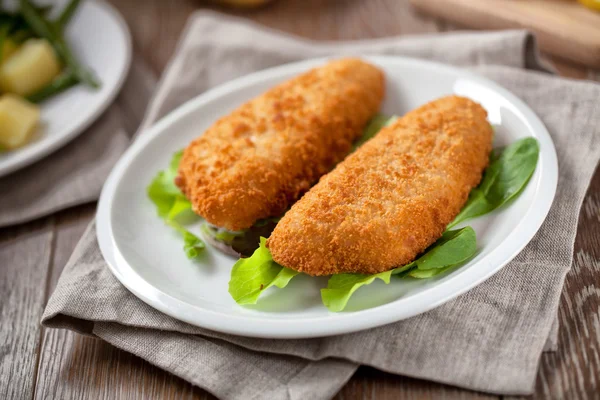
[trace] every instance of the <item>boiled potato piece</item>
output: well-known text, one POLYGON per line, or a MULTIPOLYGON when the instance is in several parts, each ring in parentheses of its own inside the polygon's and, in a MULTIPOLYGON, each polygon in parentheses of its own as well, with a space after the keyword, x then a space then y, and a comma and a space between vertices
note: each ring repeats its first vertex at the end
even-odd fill
POLYGON ((3 44, 1 51, 1 55, 0 62, 7 60, 17 49, 17 47, 15 43, 11 40, 10 39, 6 39, 3 44))
POLYGON ((40 116, 40 111, 37 106, 15 95, 10 94, 0 95, 0 146, 10 150, 25 144, 35 130, 39 122, 40 116))
POLYGON ((27 96, 39 90, 51 82, 61 71, 61 65, 52 47, 46 40, 40 39, 30 39, 20 47, 7 59, 0 66, 0 89, 6 92, 18 94, 22 96, 27 96))

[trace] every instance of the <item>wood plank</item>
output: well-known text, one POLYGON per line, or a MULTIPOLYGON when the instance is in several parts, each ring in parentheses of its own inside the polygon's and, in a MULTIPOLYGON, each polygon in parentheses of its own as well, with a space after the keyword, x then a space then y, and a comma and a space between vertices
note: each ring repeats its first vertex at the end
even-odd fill
POLYGON ((554 0, 488 0, 484 2, 479 0, 411 0, 416 7, 434 16, 448 20, 469 28, 484 29, 494 29, 527 28, 535 33, 543 50, 554 55, 558 56, 593 67, 600 67, 600 14, 589 10, 574 1, 554 0))
MULTIPOLYGON (((176 399, 185 398, 202 400, 215 398, 199 388, 150 364, 139 358, 99 340, 83 336, 67 330, 44 329, 34 398, 39 399, 53 398, 118 399, 140 399, 155 398, 176 399)), ((56 233, 51 272, 48 285, 50 294, 54 289, 64 266, 78 241, 96 212, 93 204, 61 212, 56 218, 56 233)))
POLYGON ((554 56, 547 56, 547 58, 556 69, 559 75, 570 78, 579 79, 589 79, 590 71, 579 64, 574 63, 554 56))
MULTIPOLYGON (((62 330, 49 330, 44 333, 35 398, 127 399, 158 398, 179 398, 204 399, 213 397, 200 389, 151 365, 145 361, 100 341, 62 330)), ((347 39, 386 36, 404 33, 436 31, 437 27, 431 19, 422 19, 404 2, 393 0, 371 0, 367 2, 348 0, 341 5, 340 1, 305 0, 280 0, 260 10, 233 13, 252 19, 269 26, 315 39, 347 39), (330 3, 336 3, 340 8, 334 8, 330 3)), ((189 13, 198 7, 199 2, 188 0, 175 2, 131 0, 125 1, 111 0, 125 16, 132 30, 138 54, 150 62, 155 72, 162 71, 172 52, 189 13)), ((391 375, 368 368, 361 368, 336 398, 341 399, 365 398, 370 399, 425 398, 496 398, 490 396, 423 381, 391 375)), ((65 214, 58 217, 56 247, 64 249, 74 245, 78 234, 84 228, 92 208, 81 212, 81 216, 65 214)), ((66 258, 57 255, 54 259, 50 288, 52 287, 66 258)), ((546 366, 543 356, 540 381, 554 379, 544 370, 554 371, 556 360, 546 366)), ((538 391, 543 394, 572 393, 556 391, 556 385, 543 392, 538 381, 538 391)), ((559 357, 569 357, 557 352, 559 357)), ((574 315, 582 310, 575 309, 574 315)), ((567 318, 569 324, 575 323, 567 318)))
POLYGON ((123 1, 111 0, 110 2, 123 14, 131 30, 135 48, 153 68, 157 74, 163 70, 172 54, 189 15, 195 10, 206 9, 222 12, 249 19, 269 27, 315 40, 344 40, 361 39, 408 34, 435 32, 437 29, 435 20, 419 13, 405 1, 391 0, 347 0, 343 1, 303 0, 277 0, 263 8, 252 10, 237 10, 222 7, 205 5, 201 2, 193 0, 165 1, 161 0, 133 0, 123 1))
MULTIPOLYGON (((90 204, 61 212, 56 217, 56 236, 48 283, 49 294, 53 292, 62 271, 84 231, 95 215, 95 204, 90 204)), ((145 64, 142 57, 137 57, 133 62, 129 76, 120 94, 115 102, 122 121, 128 133, 132 136, 136 131, 143 117, 150 96, 156 83, 156 76, 145 64)), ((74 338, 80 336, 74 333, 62 330, 48 330, 42 329, 42 340, 40 350, 40 357, 34 398, 45 398, 54 397, 57 390, 65 389, 65 385, 57 385, 62 376, 60 373, 65 361, 63 348, 75 342, 74 338)), ((77 393, 70 393, 57 398, 68 398, 75 397, 77 393)), ((83 341, 81 346, 85 346, 89 342, 83 341)), ((64 367, 67 372, 71 367, 64 367)), ((85 382, 84 378, 77 380, 85 382)))
MULTIPOLYGON (((61 273, 84 230, 93 216, 95 206, 91 204, 64 211, 56 215, 54 250, 49 270, 48 283, 48 292, 45 299, 45 304, 55 288, 61 273)), ((43 328, 41 332, 42 337, 34 396, 36 398, 68 398, 56 396, 56 382, 61 378, 61 374, 55 374, 52 368, 61 363, 64 355, 60 348, 54 345, 53 335, 64 336, 68 332, 61 330, 50 330, 43 328)))
MULTIPOLYGON (((600 391, 600 185, 600 168, 597 167, 584 201, 580 215, 572 269, 567 276, 558 312, 560 324, 559 331, 559 347, 557 352, 544 354, 541 359, 535 395, 535 399, 556 398, 597 398, 600 391)), ((586 78, 600 82, 600 72, 589 70, 586 78)))
MULTIPOLYGON (((574 262, 571 270, 567 276, 558 312, 560 324, 559 331, 559 347, 557 352, 543 354, 541 359, 534 399, 561 398, 559 399, 597 398, 600 391, 600 217, 600 169, 597 169, 583 204, 579 220, 578 233, 575 244, 574 262)), ((515 400, 519 398, 510 397, 515 400)))
MULTIPOLYGON (((196 399, 213 398, 204 391, 151 365, 147 362, 100 341, 62 330, 46 330, 44 335, 38 375, 36 397, 81 398, 99 399, 104 398, 176 398, 187 397, 196 399)), ((275 28, 317 39, 348 39, 383 36, 411 32, 429 32, 437 30, 436 24, 430 19, 423 19, 415 14, 406 2, 396 2, 392 0, 378 0, 373 2, 355 3, 338 14, 339 10, 319 11, 324 2, 290 1, 290 7, 285 0, 262 10, 235 14, 245 16, 275 28), (296 13, 304 14, 290 27, 285 23, 296 13), (385 16, 387 26, 379 25, 380 16, 385 16), (310 18, 311 13, 321 15, 317 22, 310 18), (344 30, 340 31, 334 27, 344 25, 344 30)), ((127 19, 135 39, 137 50, 152 63, 156 71, 162 70, 167 61, 183 27, 187 15, 196 5, 186 1, 178 3, 176 7, 169 2, 155 1, 140 9, 136 2, 114 2, 127 19), (151 32, 147 31, 146 26, 159 27, 151 32), (160 22, 156 23, 157 15, 160 22)), ((453 388, 405 378, 399 378, 370 369, 362 370, 341 393, 342 398, 355 398, 359 394, 367 398, 396 398, 413 392, 431 398, 443 396, 454 399, 457 393, 462 393, 461 398, 481 398, 481 396, 453 388)), ((57 255, 54 260, 50 287, 53 288, 63 266, 66 262, 65 254, 86 226, 88 209, 79 216, 76 212, 61 214, 57 226, 57 255)))
POLYGON ((335 397, 336 400, 364 399, 375 400, 387 400, 406 399, 425 400, 429 399, 433 400, 442 398, 449 400, 471 400, 498 399, 499 396, 480 393, 464 390, 458 388, 422 380, 399 376, 387 373, 368 367, 362 366, 355 374, 352 378, 335 397))
POLYGON ((437 32, 437 27, 433 18, 418 13, 407 1, 389 0, 371 0, 367 1, 357 0, 336 1, 310 0, 278 0, 261 10, 252 13, 240 12, 234 14, 248 17, 257 22, 273 28, 311 39, 320 40, 346 40, 365 39, 398 35, 426 33, 437 32))
POLYGON ((64 267, 69 259, 84 231, 93 218, 95 213, 96 208, 94 203, 62 211, 55 215, 55 235, 52 260, 50 264, 50 272, 48 278, 48 286, 49 290, 46 296, 46 302, 54 290, 64 267))
POLYGON ((107 343, 97 339, 80 335, 70 331, 50 329, 44 333, 44 347, 41 357, 41 366, 35 399, 55 398, 60 399, 108 399, 112 400, 123 399, 139 400, 152 399, 191 399, 198 400, 215 399, 212 395, 175 376, 168 373, 129 353, 118 349, 107 343))
POLYGON ((202 3, 196 0, 180 0, 176 1, 148 0, 144 1, 138 0, 108 0, 112 5, 118 9, 125 19, 132 34, 134 46, 134 51, 137 57, 142 57, 152 68, 157 77, 162 71, 173 53, 182 31, 185 26, 188 16, 202 3))
MULTIPOLYGON (((577 79, 592 79, 593 70, 583 66, 582 64, 567 60, 545 53, 541 56, 549 61, 556 69, 560 76, 577 79)), ((437 22, 440 32, 447 32, 460 30, 465 28, 456 23, 444 20, 438 20, 437 22)))
MULTIPOLYGON (((527 397, 508 396, 504 398, 514 400, 560 398, 594 398, 600 387, 600 379, 595 382, 592 376, 600 377, 598 358, 600 351, 600 306, 599 301, 600 291, 589 296, 589 286, 598 288, 600 280, 600 224, 600 168, 595 173, 582 208, 575 247, 573 269, 567 276, 559 308, 559 347, 557 351, 542 354, 534 395, 527 397), (586 354, 592 355, 595 363, 589 371, 586 367, 586 354), (578 336, 581 331, 596 332, 595 338, 578 336), (582 377, 587 372, 588 386, 575 385, 575 382, 586 382, 582 377), (582 292, 586 292, 586 301, 580 302, 575 301, 582 292), (577 344, 573 346, 572 341, 575 337, 577 344), (578 304, 574 309, 572 304, 578 304)), ((546 56, 557 69, 561 76, 577 79, 591 79, 600 82, 600 72, 585 68, 578 64, 552 56, 546 56)), ((445 23, 443 31, 457 30, 461 27, 451 23, 445 23)))
MULTIPOLYGON (((88 337, 66 330, 44 329, 34 398, 39 399, 55 398, 72 399, 146 399, 150 398, 179 399, 183 398, 202 400, 215 398, 199 388, 158 368, 135 356, 114 347, 100 340, 88 337)), ((49 286, 51 292, 55 287, 63 268, 79 239, 95 214, 95 205, 88 205, 60 213, 57 217, 55 249, 49 286)))
POLYGON ((39 322, 43 311, 47 280, 54 236, 53 227, 53 217, 14 228, 0 230, 0 319, 1 323, 0 336, 0 399, 31 398, 34 388, 37 361, 40 336, 39 322))

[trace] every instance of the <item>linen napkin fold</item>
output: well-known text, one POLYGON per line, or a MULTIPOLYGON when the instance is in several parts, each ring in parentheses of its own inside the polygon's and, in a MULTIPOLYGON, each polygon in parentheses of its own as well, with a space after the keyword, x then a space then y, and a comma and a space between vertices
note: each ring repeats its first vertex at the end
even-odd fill
POLYGON ((506 394, 526 394, 533 390, 539 358, 553 326, 565 274, 570 268, 579 209, 600 154, 600 86, 592 83, 568 80, 537 72, 527 72, 522 68, 541 69, 532 38, 525 32, 465 33, 353 42, 312 42, 277 33, 245 22, 211 13, 197 13, 191 17, 177 52, 162 79, 143 125, 148 126, 177 106, 212 86, 255 70, 308 57, 336 54, 401 54, 474 67, 475 71, 500 83, 527 102, 545 123, 557 147, 560 174, 557 194, 549 216, 533 240, 516 259, 487 281, 463 295, 429 312, 404 321, 356 333, 324 338, 297 340, 266 340, 227 335, 191 326, 160 313, 133 296, 110 273, 98 249, 94 223, 88 228, 67 265, 47 306, 42 321, 45 326, 70 329, 99 337, 224 398, 233 399, 263 398, 278 399, 329 398, 347 381, 359 364, 367 364, 389 372, 437 381, 475 390, 506 394))

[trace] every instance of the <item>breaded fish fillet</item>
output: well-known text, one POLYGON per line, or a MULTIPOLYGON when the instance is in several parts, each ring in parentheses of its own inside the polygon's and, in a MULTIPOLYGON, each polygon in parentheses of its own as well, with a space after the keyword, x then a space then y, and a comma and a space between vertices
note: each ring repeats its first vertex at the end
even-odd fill
POLYGON ((438 239, 466 202, 470 191, 477 185, 487 164, 492 146, 493 131, 486 118, 486 111, 478 104, 466 98, 450 96, 429 103, 409 113, 384 129, 329 173, 286 213, 274 230, 267 243, 274 260, 281 265, 312 275, 324 275, 352 272, 373 274, 407 264, 438 239))
POLYGON ((384 75, 378 68, 358 59, 343 59, 330 62, 322 67, 314 69, 280 85, 243 105, 227 116, 220 119, 201 136, 193 141, 183 152, 176 183, 191 202, 194 210, 211 224, 231 230, 241 230, 250 227, 259 219, 280 215, 320 178, 347 155, 354 140, 360 136, 366 124, 378 111, 384 95, 384 75))

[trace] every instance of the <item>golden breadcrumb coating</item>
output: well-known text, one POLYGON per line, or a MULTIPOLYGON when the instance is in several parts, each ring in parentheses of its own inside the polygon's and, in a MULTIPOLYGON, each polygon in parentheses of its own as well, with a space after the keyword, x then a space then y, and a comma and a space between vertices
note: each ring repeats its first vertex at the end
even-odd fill
POLYGON ((487 166, 492 145, 493 130, 486 119, 486 111, 478 104, 466 98, 450 96, 429 103, 409 113, 384 129, 330 172, 287 212, 276 227, 267 243, 274 260, 281 265, 312 275, 325 275, 341 273, 377 273, 407 264, 439 238, 464 205, 470 192, 480 181, 483 171, 487 166))
POLYGON ((384 96, 384 75, 378 68, 358 59, 343 59, 330 62, 279 85, 243 105, 218 121, 186 148, 183 154, 176 183, 191 202, 194 210, 212 224, 231 230, 241 230, 250 227, 259 219, 280 215, 350 151, 353 141, 359 137, 367 123, 378 111, 384 96))

